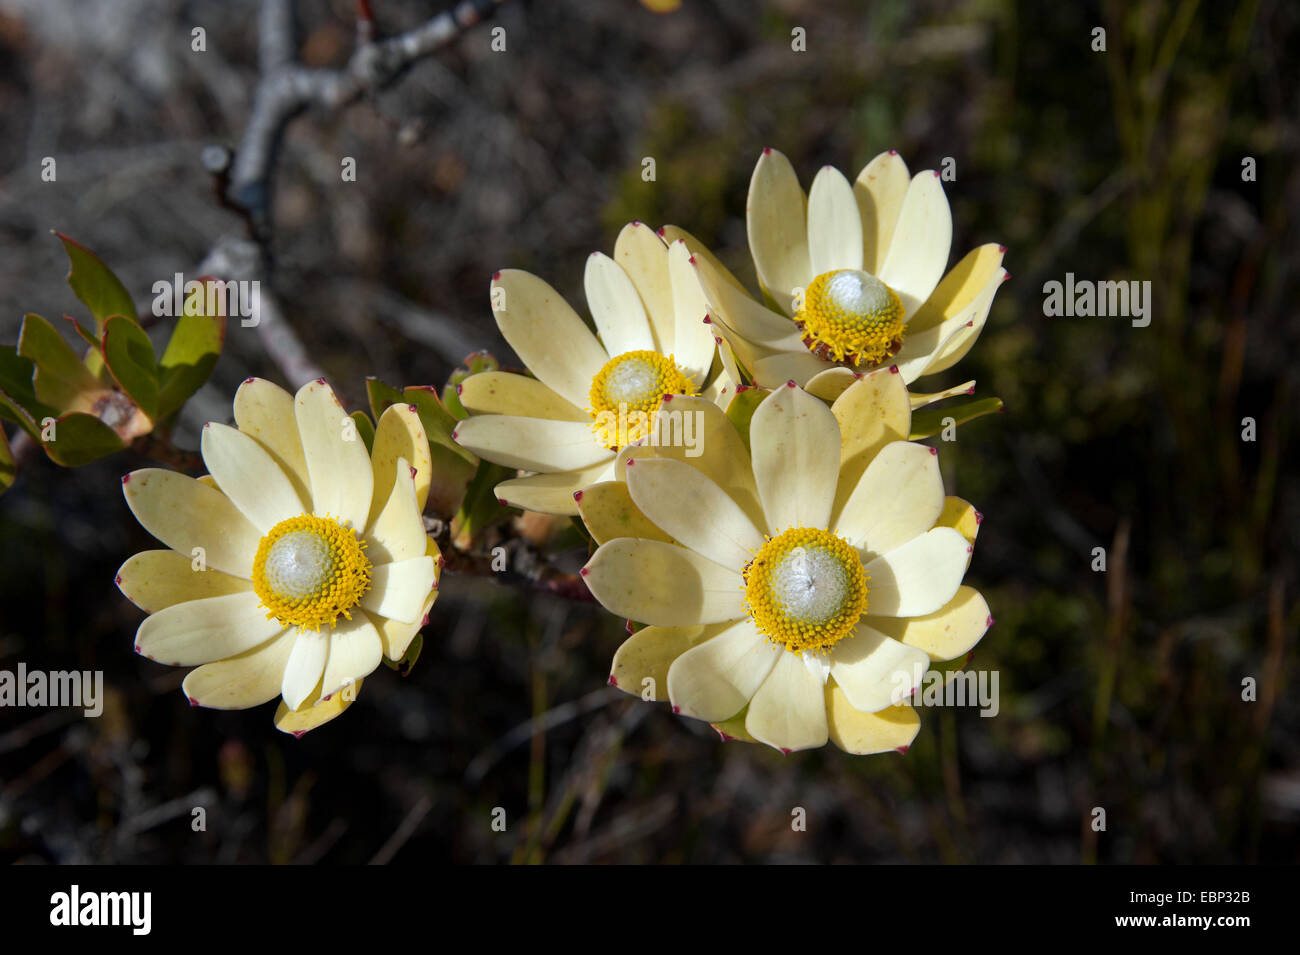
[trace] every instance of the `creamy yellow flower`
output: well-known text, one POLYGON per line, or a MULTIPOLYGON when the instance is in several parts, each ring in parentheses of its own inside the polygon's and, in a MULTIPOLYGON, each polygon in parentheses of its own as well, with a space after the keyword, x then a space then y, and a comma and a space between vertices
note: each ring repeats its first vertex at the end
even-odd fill
POLYGON ((343 712, 384 655, 395 661, 403 657, 434 602, 439 571, 439 549, 425 533, 421 514, 429 487, 431 462, 425 433, 413 406, 394 405, 380 417, 370 452, 324 379, 304 385, 295 396, 264 380, 248 379, 233 401, 236 427, 210 422, 202 433, 201 451, 210 474, 196 480, 176 472, 150 468, 129 473, 123 480, 126 501, 144 528, 170 549, 137 553, 118 570, 117 585, 131 601, 149 614, 137 631, 135 651, 168 666, 194 666, 182 686, 192 705, 241 710, 283 697, 274 721, 282 730, 300 735, 343 712))
MULTIPOLYGON (((778 151, 766 149, 756 165, 750 184, 747 218, 749 244, 762 290, 778 311, 757 302, 713 260, 697 255, 697 269, 712 315, 740 360, 761 387, 776 387, 791 378, 821 398, 833 399, 862 372, 895 365, 906 383, 950 368, 967 353, 982 329, 998 287, 1007 275, 1001 264, 1005 248, 991 243, 971 251, 945 276, 952 236, 951 213, 937 172, 926 170, 912 177, 896 151, 883 152, 867 164, 853 183, 834 167, 823 167, 806 196, 787 158, 778 151)), ((973 381, 925 398, 933 400, 973 389, 973 381)))
POLYGON ((626 498, 602 484, 586 493, 584 517, 602 544, 582 572, 592 593, 609 611, 649 625, 626 640, 614 658, 610 681, 630 693, 670 700, 676 712, 715 723, 726 736, 757 740, 788 752, 831 742, 851 753, 870 753, 907 748, 920 725, 907 699, 932 663, 962 657, 981 638, 991 621, 985 600, 962 581, 970 559, 978 516, 966 502, 945 496, 934 449, 904 440, 910 428, 910 402, 900 377, 884 369, 866 376, 842 392, 831 407, 789 382, 764 398, 750 422, 750 455, 722 412, 696 399, 680 399, 711 415, 708 453, 693 461, 668 448, 632 447, 619 455, 626 498), (608 527, 651 528, 651 533, 609 538, 608 527))
POLYGON ((725 371, 711 373, 717 351, 712 329, 703 322, 708 311, 684 242, 668 243, 647 226, 633 222, 620 231, 613 258, 594 252, 586 262, 585 295, 600 339, 550 285, 525 271, 509 270, 496 273, 491 284, 492 308, 502 335, 536 378, 493 371, 471 376, 461 386, 459 398, 472 417, 460 423, 452 437, 481 458, 532 473, 496 486, 499 499, 517 507, 555 514, 577 514, 574 493, 611 476, 617 451, 646 431, 665 394, 701 394, 715 399, 729 391, 732 380, 725 371))

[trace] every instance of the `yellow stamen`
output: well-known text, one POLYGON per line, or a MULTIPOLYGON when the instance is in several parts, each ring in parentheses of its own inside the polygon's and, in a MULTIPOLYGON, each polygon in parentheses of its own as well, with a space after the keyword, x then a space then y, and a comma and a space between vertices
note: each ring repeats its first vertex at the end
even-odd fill
POLYGON ((679 369, 671 355, 666 356, 647 349, 621 354, 605 364, 593 379, 589 397, 593 427, 603 444, 615 450, 649 434, 654 418, 665 396, 674 394, 689 395, 698 394, 690 378, 679 369))
POLYGON ((897 353, 902 346, 904 309, 898 295, 872 274, 860 270, 842 269, 820 274, 807 286, 794 321, 802 333, 805 346, 823 360, 847 363, 852 366, 879 364, 897 353))
POLYGON ((268 617, 287 625, 315 631, 326 625, 333 628, 340 616, 351 619, 350 614, 370 587, 372 566, 364 551, 366 545, 349 526, 325 517, 302 515, 279 522, 261 540, 254 560, 252 582, 268 617))
POLYGON ((825 652, 851 633, 867 607, 867 576, 856 548, 830 531, 798 527, 767 539, 744 570, 747 609, 755 624, 770 642, 784 646, 789 652, 825 652))

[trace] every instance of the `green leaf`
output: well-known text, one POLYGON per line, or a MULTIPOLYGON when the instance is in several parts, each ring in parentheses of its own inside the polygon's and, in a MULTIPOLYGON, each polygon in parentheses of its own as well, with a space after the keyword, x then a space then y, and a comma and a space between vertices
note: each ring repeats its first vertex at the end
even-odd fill
POLYGON ((4 493, 15 481, 17 472, 17 466, 4 430, 0 427, 0 494, 4 493))
POLYGON ((138 324, 138 314, 130 295, 117 277, 97 256, 80 244, 61 233, 54 232, 62 242, 71 263, 67 280, 74 293, 90 310, 96 321, 97 331, 102 333, 104 324, 109 317, 116 315, 125 317, 138 324))
POLYGON ((204 312, 207 284, 211 279, 204 279, 200 288, 194 290, 187 300, 181 316, 176 319, 176 326, 160 360, 159 389, 157 419, 163 420, 171 416, 207 381, 223 348, 227 318, 221 314, 209 315, 204 312))
POLYGON ((135 322, 122 316, 112 316, 105 322, 102 340, 102 350, 105 362, 120 388, 133 399, 145 414, 152 418, 157 415, 159 395, 159 370, 152 343, 142 328, 135 322))
POLYGON ((24 319, 17 348, 18 354, 31 360, 36 366, 33 379, 34 392, 39 400, 58 409, 67 409, 88 394, 102 390, 102 386, 70 346, 50 323, 39 315, 30 312, 24 319))
POLYGON ((415 406, 431 446, 439 445, 473 466, 477 466, 478 458, 470 451, 457 444, 451 437, 458 420, 441 404, 432 386, 408 386, 402 393, 400 400, 415 406))
POLYGON ((66 467, 77 467, 121 450, 126 446, 115 431, 95 416, 78 411, 59 418, 52 426, 52 437, 42 442, 46 453, 55 462, 66 467))
POLYGON ((992 397, 971 401, 936 409, 930 408, 914 412, 912 416, 909 440, 917 440, 930 437, 942 431, 950 423, 954 427, 979 417, 1003 410, 1003 404, 1000 398, 992 397))
POLYGON ((484 371, 496 371, 500 369, 499 361, 488 352, 484 350, 472 353, 466 357, 461 366, 454 370, 442 392, 442 403, 455 420, 463 420, 468 417, 468 413, 459 400, 459 386, 466 378, 484 371))
POLYGON ((423 633, 417 633, 410 643, 404 656, 398 661, 390 660, 386 655, 382 658, 384 663, 402 676, 406 676, 419 658, 423 645, 423 633))
POLYGON ((369 417, 364 411, 359 410, 351 413, 350 417, 354 420, 358 434, 360 435, 366 447, 368 453, 373 452, 374 434, 374 425, 369 417))
POLYGON ((497 485, 514 477, 518 471, 482 460, 467 490, 460 508, 453 519, 452 528, 453 541, 459 549, 468 550, 474 539, 483 529, 510 516, 511 511, 499 502, 495 490, 497 485))
POLYGON ((14 346, 0 347, 0 416, 17 422, 35 439, 39 439, 39 422, 47 417, 58 417, 58 410, 38 401, 33 386, 34 365, 30 360, 18 354, 14 346))
POLYGON ((755 387, 746 387, 742 386, 737 388, 736 392, 726 410, 726 414, 739 433, 747 449, 750 449, 749 426, 753 415, 759 405, 771 392, 755 387))
POLYGON ((402 403, 404 399, 400 390, 381 381, 376 377, 367 377, 366 382, 367 394, 373 418, 377 422, 388 407, 394 404, 402 403))

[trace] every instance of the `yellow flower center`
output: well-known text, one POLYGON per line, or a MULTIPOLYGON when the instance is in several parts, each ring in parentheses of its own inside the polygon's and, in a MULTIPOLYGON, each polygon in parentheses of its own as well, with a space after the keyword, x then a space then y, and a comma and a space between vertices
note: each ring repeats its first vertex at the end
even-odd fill
POLYGON ((747 609, 753 621, 772 643, 783 645, 789 652, 825 652, 851 633, 867 606, 867 576, 856 548, 830 531, 798 527, 767 539, 744 570, 747 609))
POLYGON ((878 364, 897 353, 902 346, 904 309, 898 295, 887 285, 868 272, 851 269, 842 269, 821 274, 813 280, 805 291, 795 316, 795 323, 802 333, 805 346, 823 360, 847 363, 853 366, 878 364))
POLYGON ((593 379, 589 398, 593 427, 603 444, 616 450, 649 434, 656 414, 666 396, 675 394, 694 395, 698 393, 690 379, 679 369, 671 355, 665 356, 649 349, 624 353, 608 361, 593 379))
POLYGON ((275 618, 285 625, 316 631, 326 624, 334 628, 339 615, 351 620, 351 613, 371 585, 371 563, 364 553, 365 544, 349 526, 325 517, 302 515, 279 522, 261 540, 254 560, 252 580, 268 618, 275 618))

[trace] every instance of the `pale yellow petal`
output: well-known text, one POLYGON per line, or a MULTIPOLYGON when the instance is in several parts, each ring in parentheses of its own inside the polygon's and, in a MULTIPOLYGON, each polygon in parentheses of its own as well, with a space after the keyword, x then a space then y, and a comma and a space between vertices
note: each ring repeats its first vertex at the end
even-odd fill
MULTIPOLYGON (((591 421, 586 411, 570 402, 536 379, 517 374, 495 371, 472 375, 462 383, 458 396, 464 408, 473 414, 493 414, 572 421, 591 421)), ((588 403, 584 395, 583 408, 588 403)))
POLYGON ((808 194, 807 223, 808 246, 811 266, 810 274, 814 277, 830 271, 845 269, 861 269, 864 255, 862 222, 852 186, 839 170, 829 165, 823 167, 815 177, 808 194))
POLYGON ((688 626, 736 619, 744 615, 742 582, 739 574, 685 548, 657 541, 632 538, 618 538, 600 546, 582 571, 588 587, 599 602, 612 612, 626 618, 660 626, 688 626))
POLYGON ((318 689, 328 657, 330 641, 328 631, 298 630, 282 676, 281 691, 284 705, 290 709, 297 709, 318 689))
POLYGON ((823 678, 798 655, 782 651, 773 669, 754 695, 750 703, 745 723, 746 730, 757 740, 787 753, 799 750, 822 747, 827 741, 828 735, 823 678))
POLYGON ((605 351, 611 358, 635 350, 655 350, 655 340, 639 294, 625 271, 611 258, 599 252, 593 252, 587 259, 584 275, 584 284, 587 302, 605 351))
POLYGON ((417 412, 412 405, 401 403, 389 406, 380 417, 376 427, 370 458, 372 474, 373 497, 367 517, 367 526, 371 525, 388 503, 388 498, 399 472, 399 459, 404 461, 407 473, 414 467, 413 481, 418 507, 422 513, 428 497, 432 473, 432 459, 425 430, 417 412))
POLYGON ((370 588, 360 601, 361 607, 374 613, 406 623, 418 622, 422 617, 424 604, 435 583, 435 559, 428 556, 420 556, 393 563, 375 565, 372 569, 370 588))
POLYGON ((265 642, 285 629, 279 621, 269 618, 255 593, 245 592, 194 600, 166 607, 145 619, 137 630, 134 651, 148 658, 171 666, 193 666, 233 657, 265 642))
POLYGON ((625 483, 618 481, 606 481, 591 485, 581 491, 576 499, 577 507, 585 525, 598 545, 616 538, 641 538, 671 542, 671 537, 652 523, 635 505, 625 483))
POLYGON ((269 381, 250 377, 237 389, 233 405, 234 417, 239 430, 259 441, 272 455, 288 475, 300 497, 305 501, 310 500, 310 482, 294 410, 294 399, 290 393, 269 381))
POLYGON ((220 489, 263 535, 281 521, 306 513, 308 508, 305 500, 299 496, 287 474, 265 447, 252 437, 234 428, 211 421, 202 429, 201 448, 204 461, 220 489))
POLYGON ((725 623, 706 626, 680 627, 645 627, 632 634, 618 649, 612 662, 609 683, 628 693, 652 701, 668 700, 668 674, 671 664, 686 651, 721 632, 729 626, 725 623))
POLYGON ((380 664, 382 656, 382 642, 377 630, 370 621, 367 615, 354 613, 351 620, 341 619, 329 633, 330 644, 328 658, 323 674, 320 693, 322 698, 327 699, 346 686, 351 686, 372 672, 380 664))
POLYGON ((787 314, 792 314, 791 303, 795 288, 805 288, 812 278, 807 235, 807 202, 791 164, 783 154, 773 149, 765 149, 755 167, 750 184, 747 205, 747 231, 749 245, 761 284, 787 314))
POLYGON ((984 635, 993 622, 987 603, 981 594, 973 588, 963 584, 949 602, 940 609, 928 615, 908 618, 867 617, 865 622, 889 637, 925 652, 932 661, 941 662, 957 659, 968 653, 984 635))
POLYGON ((763 533, 752 523, 738 504, 702 472, 681 461, 651 458, 628 458, 626 472, 627 486, 633 502, 648 519, 682 545, 713 561, 740 573, 764 542, 763 533))
POLYGON ((173 605, 204 598, 251 591, 253 586, 250 580, 226 574, 210 568, 203 570, 196 569, 194 558, 169 550, 149 550, 132 555, 119 569, 116 578, 117 586, 130 601, 147 613, 153 613, 173 605))
POLYGON ((358 530, 364 529, 368 521, 374 484, 374 477, 370 457, 353 421, 328 385, 322 379, 303 386, 295 396, 295 411, 310 478, 312 513, 318 516, 329 516, 358 530))
POLYGON ((632 222, 622 228, 615 243, 614 258, 626 273, 637 290, 650 323, 655 342, 655 350, 667 355, 673 351, 676 339, 671 284, 667 263, 665 240, 642 222, 632 222))
POLYGON ((920 717, 911 705, 891 706, 874 713, 865 713, 853 708, 843 690, 831 681, 826 686, 826 706, 830 741, 849 754, 868 755, 892 751, 905 752, 912 743, 920 729, 920 717))
POLYGON ((839 479, 837 484, 835 514, 839 513, 871 461, 883 446, 893 441, 906 440, 910 433, 911 413, 907 389, 900 376, 884 368, 868 374, 845 390, 833 403, 831 410, 839 425, 841 438, 839 479))
POLYGON ((724 629, 698 645, 685 651, 671 663, 668 673, 668 691, 674 710, 688 716, 713 722, 725 720, 737 713, 747 704, 776 665, 778 659, 785 651, 767 641, 747 617, 724 629))
POLYGON ((876 156, 861 170, 853 186, 863 228, 863 268, 874 275, 879 275, 891 242, 910 180, 907 166, 894 149, 876 156))
POLYGON ((828 526, 839 471, 840 436, 835 417, 824 403, 796 387, 785 386, 774 391, 759 405, 751 420, 750 431, 754 478, 763 506, 768 532, 774 535, 789 528, 824 528, 828 526))
POLYGON ((674 313, 674 343, 671 350, 675 363, 691 380, 697 390, 704 387, 716 352, 716 346, 712 330, 705 322, 709 307, 685 242, 673 242, 668 251, 668 261, 674 313))
POLYGON ((870 578, 868 585, 868 612, 873 615, 893 617, 910 617, 933 613, 949 601, 957 591, 967 566, 967 556, 971 545, 955 530, 945 527, 936 527, 925 534, 867 563, 865 569, 870 578))
POLYGON ((492 308, 502 335, 531 372, 544 383, 575 406, 586 407, 592 380, 610 357, 580 317, 555 289, 543 280, 524 271, 509 269, 496 273, 491 284, 492 308))
POLYGON ((159 469, 149 468, 132 472, 124 478, 124 495, 132 512, 147 531, 172 550, 199 560, 209 567, 240 577, 249 578, 261 535, 257 529, 223 493, 180 473, 159 469))
POLYGON ((946 267, 951 245, 952 225, 950 209, 937 172, 928 170, 915 175, 904 197, 898 220, 878 277, 897 293, 903 305, 906 317, 912 315, 935 289, 946 267))
POLYGON ((938 285, 907 323, 907 331, 920 331, 934 326, 967 312, 980 292, 986 288, 991 280, 1003 272, 1001 267, 1006 247, 990 243, 978 247, 967 254, 945 275, 938 285))
POLYGON ((571 471, 589 468, 614 457, 614 452, 602 445, 591 423, 498 415, 478 415, 459 422, 453 436, 464 447, 487 460, 510 467, 543 472, 571 471))
POLYGON ((276 727, 286 733, 299 737, 338 716, 354 702, 363 682, 358 681, 343 692, 336 694, 327 701, 318 701, 315 697, 307 699, 298 710, 292 710, 282 701, 274 717, 276 727))
POLYGON ((229 710, 245 709, 261 705, 279 696, 284 672, 295 638, 295 632, 286 631, 262 644, 233 657, 199 666, 186 676, 182 688, 192 705, 229 710))
POLYGON ((876 555, 884 554, 925 533, 933 527, 943 508, 944 490, 935 449, 919 444, 899 440, 885 446, 870 463, 832 528, 862 551, 876 555))
POLYGON ((506 505, 547 514, 576 516, 580 510, 576 494, 597 483, 611 480, 614 475, 614 460, 612 456, 592 467, 578 470, 531 475, 502 482, 494 489, 499 500, 506 505))
POLYGON ((424 555, 427 540, 415 489, 413 469, 404 458, 398 457, 391 491, 384 495, 388 503, 366 531, 368 543, 367 557, 373 564, 390 563, 424 555))
POLYGON ((835 645, 830 655, 830 673, 846 694, 854 708, 864 712, 874 712, 909 699, 929 668, 931 659, 924 651, 892 639, 864 622, 860 622, 852 635, 835 645))

